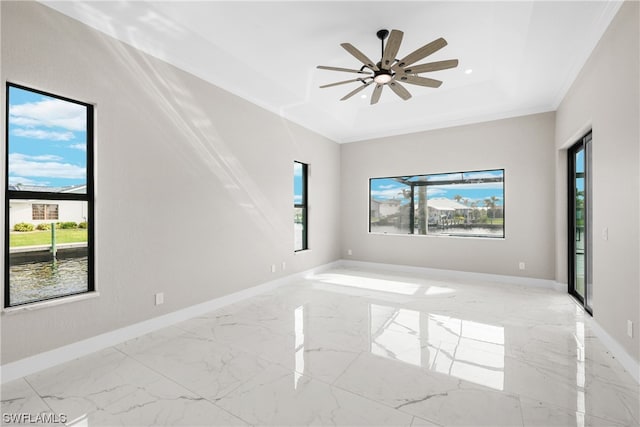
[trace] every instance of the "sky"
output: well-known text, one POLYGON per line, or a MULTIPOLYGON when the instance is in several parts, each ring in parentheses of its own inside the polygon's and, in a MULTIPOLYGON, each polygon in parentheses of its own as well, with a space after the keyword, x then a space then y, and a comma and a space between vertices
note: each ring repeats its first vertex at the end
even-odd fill
MULTIPOLYGON (((575 158, 575 172, 584 174, 585 168, 584 149, 582 149, 576 153, 575 158)), ((576 178, 575 182, 577 191, 584 191, 585 182, 584 177, 579 177, 581 178, 576 178)))
POLYGON ((294 162, 294 204, 300 203, 302 202, 303 186, 302 168, 302 164, 298 162, 294 162))
POLYGON ((8 122, 9 140, 9 183, 56 187, 85 184, 87 160, 86 145, 87 134, 86 107, 81 105, 10 86, 9 91, 9 118, 8 122))
MULTIPOLYGON (((475 201, 480 206, 484 206, 484 200, 493 196, 497 198, 496 205, 503 206, 504 200, 503 182, 486 182, 488 183, 468 184, 452 184, 440 185, 436 184, 427 186, 427 194, 428 198, 445 198, 453 200, 456 195, 462 196, 461 203, 467 198, 469 204, 475 201)), ((388 200, 396 198, 400 200, 404 203, 409 203, 409 198, 403 198, 402 189, 410 190, 410 187, 399 182, 391 178, 376 178, 370 180, 370 187, 371 195, 377 200, 388 200)), ((464 173, 464 178, 499 177, 503 177, 503 170, 494 170, 492 171, 487 171, 464 173)), ((426 177, 428 182, 435 182, 445 180, 459 179, 463 177, 460 172, 455 174, 424 175, 419 178, 426 177)), ((411 180, 418 181, 418 175, 411 180)))

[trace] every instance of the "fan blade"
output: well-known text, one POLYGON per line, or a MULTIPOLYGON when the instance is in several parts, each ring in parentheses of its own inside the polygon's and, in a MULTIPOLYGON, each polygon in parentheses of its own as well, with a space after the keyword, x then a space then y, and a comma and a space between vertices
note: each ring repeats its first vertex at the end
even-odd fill
POLYGON ((370 74, 369 72, 360 70, 343 68, 338 67, 322 66, 317 66, 318 69, 330 70, 334 71, 349 72, 363 74, 370 74))
POLYGON ((424 86, 428 87, 437 88, 442 84, 442 81, 418 76, 410 75, 400 75, 400 80, 404 83, 408 83, 416 85, 424 86))
POLYGON ((364 89, 372 83, 374 81, 369 81, 371 82, 366 83, 361 86, 350 92, 342 98, 340 100, 342 101, 347 99, 358 93, 364 89))
POLYGON ((375 104, 379 101, 383 86, 384 85, 378 84, 377 84, 372 94, 370 103, 371 105, 375 104))
POLYGON ((439 38, 416 50, 405 57, 403 59, 399 60, 397 64, 392 67, 393 70, 396 71, 400 68, 414 63, 430 55, 439 50, 447 45, 447 41, 443 38, 439 38))
POLYGON ((320 88, 324 88, 331 87, 344 84, 360 81, 362 80, 359 77, 358 79, 354 79, 337 82, 320 86, 320 88))
POLYGON ((398 30, 392 30, 389 37, 384 50, 384 56, 382 57, 381 64, 382 68, 389 69, 391 64, 393 63, 398 52, 403 36, 403 32, 398 30))
POLYGON ((392 81, 388 84, 392 90, 400 97, 405 101, 411 98, 411 94, 398 82, 396 81, 392 81))
POLYGON ((457 58, 452 60, 446 60, 412 66, 407 67, 401 71, 407 74, 413 74, 425 72, 429 72, 447 69, 454 68, 458 66, 458 62, 457 58))
POLYGON ((377 66, 365 55, 352 45, 348 43, 342 43, 341 45, 344 49, 361 62, 366 66, 370 68, 375 71, 379 70, 377 66))

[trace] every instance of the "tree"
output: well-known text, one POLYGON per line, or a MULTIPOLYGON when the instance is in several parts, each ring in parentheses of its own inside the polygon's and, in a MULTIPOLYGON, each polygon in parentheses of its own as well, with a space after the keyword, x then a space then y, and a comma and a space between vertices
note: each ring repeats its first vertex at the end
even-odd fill
POLYGON ((492 225, 493 221, 493 218, 495 213, 494 210, 496 206, 498 200, 496 196, 491 196, 491 197, 484 200, 484 203, 487 208, 487 214, 489 214, 489 210, 491 213, 490 222, 492 225))
POLYGON ((456 194, 453 198, 455 201, 459 203, 462 198, 462 196, 458 194, 456 194))

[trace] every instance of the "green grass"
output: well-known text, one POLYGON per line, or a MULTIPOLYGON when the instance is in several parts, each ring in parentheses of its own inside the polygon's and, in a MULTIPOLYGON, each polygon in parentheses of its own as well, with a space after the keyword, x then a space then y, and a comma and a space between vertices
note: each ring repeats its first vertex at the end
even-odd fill
MULTIPOLYGON (((51 245, 51 230, 47 231, 19 232, 10 232, 10 247, 28 246, 37 245, 51 245)), ((58 229, 56 232, 56 241, 58 244, 65 243, 87 242, 87 229, 58 229)))
POLYGON ((493 221, 490 217, 487 221, 488 224, 504 224, 504 218, 494 218, 493 221))

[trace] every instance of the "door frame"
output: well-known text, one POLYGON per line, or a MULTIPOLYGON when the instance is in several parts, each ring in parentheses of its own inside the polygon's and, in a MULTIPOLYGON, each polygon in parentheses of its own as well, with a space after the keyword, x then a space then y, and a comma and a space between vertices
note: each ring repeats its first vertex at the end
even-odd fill
POLYGON ((568 209, 567 213, 568 225, 568 291, 584 308, 589 314, 593 315, 591 296, 592 292, 592 234, 591 230, 592 220, 592 197, 591 172, 592 154, 592 131, 590 130, 567 150, 568 170, 567 176, 568 190, 568 209), (584 149, 584 229, 582 238, 584 239, 584 295, 580 295, 575 289, 576 281, 576 266, 575 255, 576 229, 575 213, 576 207, 576 193, 575 178, 576 172, 575 155, 580 149, 584 149))

